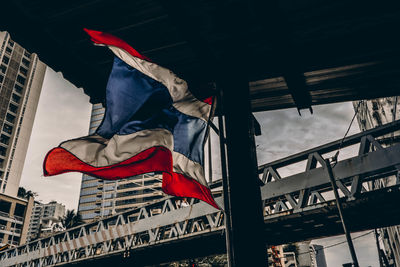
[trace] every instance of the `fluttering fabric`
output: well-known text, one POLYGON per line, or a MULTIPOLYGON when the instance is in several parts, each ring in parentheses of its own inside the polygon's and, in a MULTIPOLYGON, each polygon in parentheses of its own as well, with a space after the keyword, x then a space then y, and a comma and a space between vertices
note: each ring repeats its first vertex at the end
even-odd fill
POLYGON ((196 198, 204 201, 218 209, 204 176, 204 142, 207 131, 207 122, 211 113, 211 105, 197 99, 191 94, 185 81, 176 76, 173 72, 152 62, 134 49, 121 39, 106 33, 85 29, 95 44, 108 47, 115 55, 113 66, 106 89, 106 108, 103 120, 96 132, 92 135, 66 141, 50 151, 46 155, 43 166, 45 176, 49 176, 74 171, 80 172, 103 179, 111 180, 120 179, 151 172, 159 172, 163 173, 162 190, 167 194, 182 197, 196 198))

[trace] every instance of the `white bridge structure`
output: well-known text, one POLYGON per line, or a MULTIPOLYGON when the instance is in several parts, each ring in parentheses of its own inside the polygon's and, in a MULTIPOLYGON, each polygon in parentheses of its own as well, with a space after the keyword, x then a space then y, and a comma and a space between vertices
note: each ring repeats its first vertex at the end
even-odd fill
MULTIPOLYGON (((400 165, 400 145, 390 145, 390 134, 400 130, 400 120, 389 124, 339 140, 263 165, 259 167, 260 187, 263 202, 264 220, 264 232, 258 234, 264 235, 268 245, 276 245, 291 242, 335 235, 343 233, 324 158, 341 148, 358 145, 358 155, 338 161, 333 167, 333 172, 340 194, 344 212, 349 228, 352 232, 399 224, 400 220, 400 208, 397 203, 400 197, 399 173, 400 165), (282 178, 279 171, 304 161, 305 171, 282 178)), ((24 245, 6 250, 0 253, 0 265, 5 267, 9 266, 28 267, 61 266, 69 264, 91 266, 105 263, 117 265, 124 262, 138 266, 165 263, 178 260, 216 254, 225 253, 224 212, 193 199, 188 207, 178 207, 174 197, 167 197, 154 203, 64 231, 48 237, 32 241, 24 245)), ((221 190, 221 181, 211 184, 212 191, 221 190)), ((223 207, 223 200, 221 196, 215 200, 223 207)), ((242 216, 247 216, 245 207, 242 216)), ((242 206, 246 207, 245 197, 242 206)), ((245 176, 242 183, 246 182, 245 176)))

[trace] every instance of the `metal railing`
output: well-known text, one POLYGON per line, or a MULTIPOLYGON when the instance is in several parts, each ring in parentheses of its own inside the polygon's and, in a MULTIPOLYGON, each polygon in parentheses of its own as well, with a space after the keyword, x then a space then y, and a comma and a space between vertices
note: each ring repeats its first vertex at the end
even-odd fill
MULTIPOLYGON (((173 197, 166 197, 148 205, 130 210, 98 221, 86 224, 55 234, 0 253, 0 260, 4 266, 52 266, 105 257, 109 255, 123 254, 128 250, 150 248, 154 245, 163 245, 172 242, 178 242, 197 236, 213 233, 223 233, 224 227, 224 213, 202 202, 192 199, 189 207, 180 208, 177 204, 177 199, 173 197)), ((375 138, 380 137, 400 129, 400 120, 392 123, 361 133, 346 138, 341 145, 340 140, 299 153, 289 157, 260 166, 259 170, 265 222, 311 209, 318 210, 329 204, 328 196, 331 189, 330 182, 324 163, 324 155, 335 151, 341 146, 342 148, 357 144, 359 145, 359 155, 338 162, 333 168, 336 182, 343 195, 342 200, 349 203, 376 188, 365 186, 370 182, 380 181, 389 175, 397 173, 400 165, 400 145, 383 148, 375 138), (305 161, 305 170, 293 175, 282 178, 279 171, 301 161, 305 161)), ((219 181, 210 186, 215 189, 222 185, 219 181)), ((223 207, 222 198, 216 198, 216 202, 223 207)))

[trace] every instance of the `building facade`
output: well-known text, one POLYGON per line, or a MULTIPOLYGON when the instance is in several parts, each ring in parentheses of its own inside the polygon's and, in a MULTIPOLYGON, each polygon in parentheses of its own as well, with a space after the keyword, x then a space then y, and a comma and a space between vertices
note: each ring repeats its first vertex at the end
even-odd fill
POLYGON ((34 200, 33 201, 33 197, 29 197, 29 199, 24 199, 10 196, 0 193, 0 247, 5 245, 16 246, 21 245, 26 243, 28 235, 29 224, 34 200))
POLYGON ((34 119, 45 73, 46 67, 38 58, 36 54, 31 54, 12 40, 7 32, 0 32, 0 193, 16 197, 18 190, 26 154, 31 133, 34 119))
MULTIPOLYGON (((107 216, 148 203, 163 197, 161 189, 162 182, 161 175, 151 174, 144 174, 125 179, 113 181, 103 180, 86 175, 83 175, 82 179, 78 211, 81 215, 83 220, 87 222, 107 216)), ((101 104, 93 104, 89 130, 89 134, 93 134, 99 126, 104 116, 105 110, 101 104)))
POLYGON ((32 210, 29 227, 28 236, 28 241, 43 236, 43 234, 49 234, 62 229, 61 221, 65 214, 66 210, 64 205, 56 202, 56 201, 52 201, 45 204, 39 202, 35 202, 32 210))
MULTIPOLYGON (((396 96, 394 97, 390 97, 375 99, 367 101, 363 101, 360 105, 357 115, 358 122, 360 130, 363 131, 400 119, 400 97, 396 96)), ((379 232, 383 242, 385 254, 390 265, 391 266, 400 266, 400 226, 395 226, 379 229, 379 232)), ((378 180, 373 183, 369 183, 368 186, 376 188, 379 188, 383 186, 388 186, 395 185, 397 177, 395 176, 391 176, 378 180)), ((380 142, 384 146, 389 146, 400 142, 400 131, 384 136, 380 142)), ((356 110, 359 103, 354 101, 353 105, 356 110)))
POLYGON ((272 246, 267 249, 268 260, 268 267, 285 267, 284 257, 283 246, 272 246))
POLYGON ((304 241, 302 242, 292 243, 285 246, 283 250, 284 266, 287 267, 327 267, 325 255, 323 245, 311 244, 311 241, 304 241))
POLYGON ((310 246, 310 252, 311 256, 312 266, 319 267, 327 267, 326 259, 324 251, 324 247, 322 245, 312 244, 310 246))

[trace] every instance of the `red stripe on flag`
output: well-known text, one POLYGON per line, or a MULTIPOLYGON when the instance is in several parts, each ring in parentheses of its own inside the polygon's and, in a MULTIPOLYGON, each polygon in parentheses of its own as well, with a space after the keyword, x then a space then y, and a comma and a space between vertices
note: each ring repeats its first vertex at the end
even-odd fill
POLYGON ((133 48, 127 43, 121 39, 117 37, 110 34, 99 31, 92 30, 84 28, 84 32, 85 30, 89 35, 94 43, 99 44, 114 46, 118 47, 124 50, 133 56, 144 60, 151 61, 150 59, 145 56, 141 55, 138 51, 133 48))
POLYGON ((181 197, 185 197, 194 198, 204 201, 217 209, 221 209, 217 204, 213 198, 211 192, 209 188, 201 184, 193 179, 186 177, 179 173, 174 173, 171 175, 168 173, 163 173, 162 188, 164 193, 175 196, 181 197))
POLYGON ((116 180, 151 172, 163 172, 162 188, 165 193, 174 196, 195 198, 204 201, 217 209, 221 209, 216 203, 213 198, 209 188, 199 183, 193 179, 186 177, 181 174, 172 172, 172 158, 171 151, 162 146, 156 146, 143 151, 131 158, 119 163, 108 166, 100 167, 94 167, 84 162, 68 151, 61 147, 57 147, 48 152, 44 160, 43 166, 44 176, 50 176, 70 172, 80 172, 103 179, 110 180, 116 180))
POLYGON ((63 148, 59 147, 52 149, 46 156, 43 165, 44 176, 48 176, 60 174, 68 172, 81 172, 86 174, 104 179, 113 180, 125 178, 141 174, 152 172, 172 172, 172 158, 171 151, 164 147, 160 146, 156 146, 143 151, 140 153, 122 162, 108 166, 100 167, 94 167, 82 161, 74 155, 63 148))
POLYGON ((202 100, 203 102, 208 104, 211 105, 213 100, 213 97, 210 97, 206 98, 202 100))

